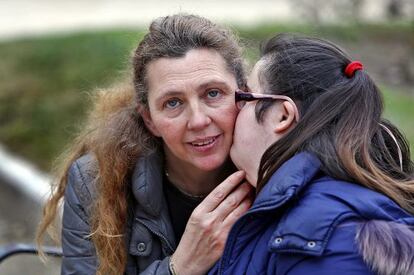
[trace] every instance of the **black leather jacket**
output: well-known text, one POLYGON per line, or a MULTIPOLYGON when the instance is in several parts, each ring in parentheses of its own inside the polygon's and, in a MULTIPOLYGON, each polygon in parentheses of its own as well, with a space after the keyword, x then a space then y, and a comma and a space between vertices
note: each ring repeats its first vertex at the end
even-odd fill
MULTIPOLYGON (((126 238, 128 253, 128 260, 125 274, 141 274, 145 275, 156 274, 170 274, 168 269, 169 257, 176 248, 175 238, 162 188, 163 170, 163 157, 160 152, 155 152, 138 160, 132 178, 132 189, 134 200, 130 205, 131 214, 128 222, 126 238)), ((85 155, 73 163, 69 171, 68 182, 65 193, 62 234, 63 259, 61 274, 96 274, 97 260, 94 245, 88 237, 90 233, 89 213, 92 202, 96 194, 94 183, 95 174, 91 173, 94 159, 91 155, 85 155)))

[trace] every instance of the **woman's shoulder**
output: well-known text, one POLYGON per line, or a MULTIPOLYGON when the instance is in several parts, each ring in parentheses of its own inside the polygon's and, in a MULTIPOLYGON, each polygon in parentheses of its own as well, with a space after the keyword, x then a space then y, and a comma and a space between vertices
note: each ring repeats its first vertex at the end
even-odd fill
MULTIPOLYGON (((98 186, 99 168, 97 160, 93 153, 88 153, 75 160, 69 167, 67 175, 67 181, 65 193, 65 201, 74 202, 81 205, 83 208, 88 209, 98 196, 98 186)), ((133 186, 134 194, 138 200, 143 196, 148 200, 154 200, 153 196, 150 196, 151 192, 160 192, 156 181, 160 181, 160 166, 162 166, 162 155, 157 151, 151 151, 150 153, 140 156, 136 161, 135 166, 132 171, 131 179, 133 186), (145 185, 146 188, 141 188, 145 185)))
POLYGON ((91 154, 85 154, 79 158, 74 161, 71 165, 68 171, 67 182, 65 193, 65 201, 72 204, 78 204, 84 209, 89 209, 93 201, 96 197, 96 180, 98 172, 97 167, 96 161, 95 157, 91 154))
POLYGON ((90 153, 89 153, 82 156, 77 159, 71 164, 68 173, 69 178, 70 176, 75 177, 76 181, 86 182, 91 179, 95 178, 97 174, 97 163, 95 157, 90 153))

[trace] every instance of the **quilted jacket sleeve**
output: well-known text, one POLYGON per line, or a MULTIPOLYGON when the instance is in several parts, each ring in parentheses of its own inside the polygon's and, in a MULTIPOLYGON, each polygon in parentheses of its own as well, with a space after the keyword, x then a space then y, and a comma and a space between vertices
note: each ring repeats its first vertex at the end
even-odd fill
POLYGON ((142 275, 168 275, 172 274, 169 271, 169 258, 171 257, 166 257, 162 260, 159 260, 155 261, 150 265, 143 271, 138 274, 142 275))
POLYGON ((79 168, 79 165, 76 161, 69 170, 68 179, 64 197, 64 206, 62 232, 62 242, 63 256, 61 270, 61 274, 95 274, 97 265, 95 250, 92 241, 87 237, 90 233, 90 227, 87 214, 86 207, 81 201, 85 202, 85 198, 90 197, 90 195, 83 180, 84 179, 79 168))

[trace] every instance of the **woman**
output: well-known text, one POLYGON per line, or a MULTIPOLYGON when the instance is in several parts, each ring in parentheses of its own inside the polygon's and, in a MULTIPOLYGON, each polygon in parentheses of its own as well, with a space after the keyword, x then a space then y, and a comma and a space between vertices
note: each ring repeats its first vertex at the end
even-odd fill
POLYGON ((392 124, 381 117, 383 104, 380 93, 360 62, 354 62, 338 47, 326 41, 279 34, 264 45, 261 59, 256 65, 248 81, 249 93, 236 92, 236 101, 241 110, 237 118, 231 156, 237 167, 245 171, 247 180, 257 188, 258 194, 250 210, 234 225, 229 234, 223 256, 212 270, 212 274, 414 274, 414 234, 412 230, 414 223, 414 195, 413 164, 410 158, 408 145, 400 133, 392 124))
POLYGON ((101 95, 84 131, 76 140, 66 159, 53 196, 45 208, 44 218, 39 230, 39 241, 55 217, 58 203, 64 197, 62 240, 63 251, 62 274, 170 274, 204 274, 221 255, 228 231, 237 218, 247 210, 251 202, 250 195, 251 187, 246 183, 240 184, 244 175, 241 171, 229 176, 235 170, 228 156, 232 141, 233 130, 237 109, 234 105, 234 91, 245 84, 240 48, 232 34, 207 20, 196 16, 178 14, 157 19, 151 25, 148 33, 139 44, 133 56, 134 90, 110 91, 101 95))

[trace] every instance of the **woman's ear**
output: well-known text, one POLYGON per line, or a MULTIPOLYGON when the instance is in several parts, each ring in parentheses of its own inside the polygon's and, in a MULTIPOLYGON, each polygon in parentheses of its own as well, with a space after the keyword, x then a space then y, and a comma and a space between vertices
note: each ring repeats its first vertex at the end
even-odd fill
POLYGON ((280 106, 281 115, 279 116, 279 120, 277 124, 274 129, 275 134, 281 134, 290 129, 293 127, 296 121, 295 114, 295 108, 292 104, 292 103, 288 101, 284 101, 280 106))
POLYGON ((154 124, 152 119, 151 116, 149 109, 139 104, 137 106, 137 111, 141 116, 142 117, 146 127, 154 136, 160 137, 161 135, 157 128, 154 124))

